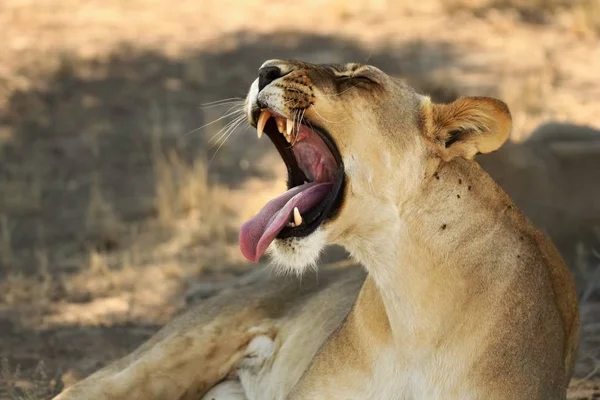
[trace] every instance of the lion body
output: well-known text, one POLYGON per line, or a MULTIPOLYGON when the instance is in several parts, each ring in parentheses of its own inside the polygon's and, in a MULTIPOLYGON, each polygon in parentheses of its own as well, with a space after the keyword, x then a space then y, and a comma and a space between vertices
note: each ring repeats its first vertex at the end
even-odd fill
POLYGON ((437 105, 373 67, 351 64, 344 66, 319 66, 298 62, 275 60, 264 65, 281 74, 269 85, 252 84, 247 103, 248 118, 253 121, 255 111, 265 106, 281 115, 293 115, 294 107, 301 107, 306 118, 327 131, 343 158, 346 181, 340 209, 309 236, 274 240, 270 251, 276 262, 305 275, 301 281, 260 275, 245 287, 213 298, 169 325, 135 353, 85 380, 58 397, 62 400, 84 398, 107 399, 206 399, 210 400, 387 399, 564 399, 575 361, 579 326, 577 301, 572 276, 553 244, 533 226, 495 182, 472 160, 475 154, 494 151, 506 140, 511 128, 510 114, 502 101, 486 98, 461 98, 451 104, 437 105), (307 272, 327 243, 344 246, 366 271, 359 268, 323 270, 314 275, 307 272))

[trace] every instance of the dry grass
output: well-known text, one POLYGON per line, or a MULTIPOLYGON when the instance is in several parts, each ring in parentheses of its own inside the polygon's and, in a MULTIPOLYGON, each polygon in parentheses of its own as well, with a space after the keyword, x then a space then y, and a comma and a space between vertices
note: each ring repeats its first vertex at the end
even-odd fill
POLYGON ((216 186, 212 188, 208 180, 208 173, 205 160, 195 160, 190 164, 183 159, 176 149, 165 150, 162 146, 162 126, 154 117, 151 129, 152 163, 156 179, 155 188, 155 204, 158 215, 158 220, 166 226, 172 226, 180 217, 191 218, 209 218, 211 214, 211 205, 224 203, 227 194, 223 192, 221 199, 216 186))
POLYGON ((597 35, 600 35, 600 1, 596 0, 579 0, 573 8, 574 21, 574 25, 581 33, 589 33, 597 35))
POLYGON ((11 235, 8 217, 4 214, 0 216, 0 256, 2 264, 8 266, 12 265, 12 252, 11 235))
POLYGON ((600 1, 596 0, 449 0, 443 3, 447 11, 452 13, 469 11, 480 17, 495 11, 514 13, 524 22, 538 24, 548 23, 559 18, 570 25, 574 32, 584 35, 600 35, 600 1))
POLYGON ((28 400, 49 399, 61 392, 63 385, 60 376, 50 377, 46 374, 45 369, 44 362, 40 361, 37 365, 31 377, 22 377, 18 367, 13 371, 7 359, 5 358, 0 361, 0 391, 0 398, 6 398, 12 400, 28 400))

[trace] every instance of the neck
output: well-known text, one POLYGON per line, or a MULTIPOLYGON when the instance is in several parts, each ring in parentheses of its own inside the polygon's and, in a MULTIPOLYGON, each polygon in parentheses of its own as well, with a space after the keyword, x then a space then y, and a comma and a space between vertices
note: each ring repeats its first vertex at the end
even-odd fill
POLYGON ((379 304, 384 307, 388 317, 393 338, 405 343, 412 338, 419 341, 445 331, 453 316, 466 302, 467 287, 472 284, 478 287, 488 273, 480 258, 474 259, 475 250, 482 247, 482 240, 488 248, 492 243, 498 220, 506 217, 506 211, 512 209, 512 202, 482 169, 476 163, 461 160, 440 164, 428 175, 414 200, 408 200, 389 208, 379 221, 373 221, 375 235, 364 234, 346 244, 351 253, 365 266, 376 285, 382 300, 379 304), (434 316, 428 309, 436 309, 434 316))

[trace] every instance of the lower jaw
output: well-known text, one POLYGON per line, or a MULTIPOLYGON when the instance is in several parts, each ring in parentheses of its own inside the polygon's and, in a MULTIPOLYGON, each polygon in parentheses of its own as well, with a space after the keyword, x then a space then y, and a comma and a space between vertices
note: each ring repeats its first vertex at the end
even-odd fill
POLYGON ((277 235, 277 239, 298 238, 305 237, 309 235, 325 223, 336 216, 340 208, 343 198, 345 179, 344 173, 340 172, 333 183, 333 186, 331 191, 323 202, 303 215, 303 219, 307 221, 305 226, 292 228, 286 227, 277 235))

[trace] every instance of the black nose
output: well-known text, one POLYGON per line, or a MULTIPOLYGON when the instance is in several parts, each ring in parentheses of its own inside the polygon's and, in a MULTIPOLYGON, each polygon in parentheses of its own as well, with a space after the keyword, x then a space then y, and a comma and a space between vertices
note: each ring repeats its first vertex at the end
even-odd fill
POLYGON ((267 67, 260 68, 258 73, 259 77, 259 82, 258 87, 260 91, 270 83, 278 78, 282 77, 282 72, 280 68, 276 66, 265 66, 267 67))

